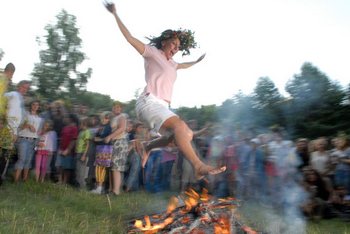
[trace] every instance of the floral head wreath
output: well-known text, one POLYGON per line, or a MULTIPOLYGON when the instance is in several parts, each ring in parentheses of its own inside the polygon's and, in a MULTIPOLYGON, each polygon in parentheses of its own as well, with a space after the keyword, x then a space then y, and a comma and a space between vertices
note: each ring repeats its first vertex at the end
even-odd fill
POLYGON ((154 46, 160 50, 162 46, 161 42, 172 38, 178 38, 180 41, 180 45, 179 50, 183 52, 182 55, 189 55, 190 53, 190 49, 195 48, 197 47, 197 43, 196 43, 194 38, 194 34, 195 33, 190 30, 182 29, 181 28, 177 30, 171 30, 169 29, 162 32, 160 36, 156 37, 151 36, 146 38, 151 41, 150 42, 149 44, 154 46))

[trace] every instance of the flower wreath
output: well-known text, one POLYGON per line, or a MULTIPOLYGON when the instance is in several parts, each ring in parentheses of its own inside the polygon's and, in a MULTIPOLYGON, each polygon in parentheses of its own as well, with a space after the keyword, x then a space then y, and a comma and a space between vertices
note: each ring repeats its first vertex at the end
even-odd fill
POLYGON ((160 36, 156 37, 152 36, 146 38, 151 41, 150 42, 149 44, 159 49, 162 47, 161 42, 172 38, 178 38, 180 41, 180 45, 179 50, 183 52, 182 55, 189 55, 190 53, 190 49, 195 48, 197 47, 197 43, 196 43, 194 38, 194 34, 195 33, 190 30, 184 29, 179 28, 181 29, 175 30, 171 30, 169 29, 162 32, 160 36))

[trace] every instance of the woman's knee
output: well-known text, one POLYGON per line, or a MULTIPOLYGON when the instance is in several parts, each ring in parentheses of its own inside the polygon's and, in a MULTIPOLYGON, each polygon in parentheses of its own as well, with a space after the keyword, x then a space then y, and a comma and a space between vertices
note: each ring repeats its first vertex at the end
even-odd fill
POLYGON ((183 120, 180 120, 177 126, 178 130, 179 130, 185 134, 186 134, 187 137, 192 140, 193 136, 193 132, 183 120))
POLYGON ((167 130, 165 131, 174 131, 175 135, 181 134, 179 135, 184 135, 190 139, 194 138, 193 137, 193 132, 183 120, 176 116, 174 116, 170 118, 163 124, 162 128, 167 130))

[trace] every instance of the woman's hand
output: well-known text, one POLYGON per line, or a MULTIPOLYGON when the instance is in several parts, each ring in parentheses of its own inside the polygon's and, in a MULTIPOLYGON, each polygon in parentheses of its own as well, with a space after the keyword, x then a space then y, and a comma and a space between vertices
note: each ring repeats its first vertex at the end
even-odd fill
POLYGON ((112 139, 108 136, 104 138, 104 142, 107 143, 109 143, 111 140, 112 139))
POLYGON ((94 141, 97 142, 101 142, 103 139, 99 137, 94 137, 94 141))
POLYGON ((67 149, 63 151, 62 154, 64 156, 68 156, 69 152, 69 150, 67 149))
POLYGON ((203 60, 206 55, 207 54, 205 54, 201 55, 197 60, 196 63, 197 63, 203 60))
POLYGON ((36 133, 36 130, 34 126, 30 124, 27 124, 27 129, 28 127, 29 131, 34 133, 35 131, 36 133))
POLYGON ((115 14, 116 12, 115 4, 113 3, 111 3, 106 1, 104 4, 107 9, 110 13, 115 14))
POLYGON ((87 158, 85 154, 84 153, 80 159, 82 162, 85 162, 87 158))

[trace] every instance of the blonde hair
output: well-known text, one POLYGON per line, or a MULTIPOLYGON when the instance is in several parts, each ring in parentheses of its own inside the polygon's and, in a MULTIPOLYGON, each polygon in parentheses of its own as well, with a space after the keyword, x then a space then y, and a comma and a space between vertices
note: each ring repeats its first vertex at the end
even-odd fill
POLYGON ((90 119, 87 117, 83 117, 85 118, 81 118, 80 121, 80 125, 82 126, 89 127, 90 119))
POLYGON ((122 102, 118 101, 114 101, 113 103, 113 107, 118 105, 119 106, 123 107, 124 105, 122 102))
POLYGON ((109 111, 105 111, 100 114, 100 119, 105 118, 111 119, 112 115, 113 114, 109 111))

